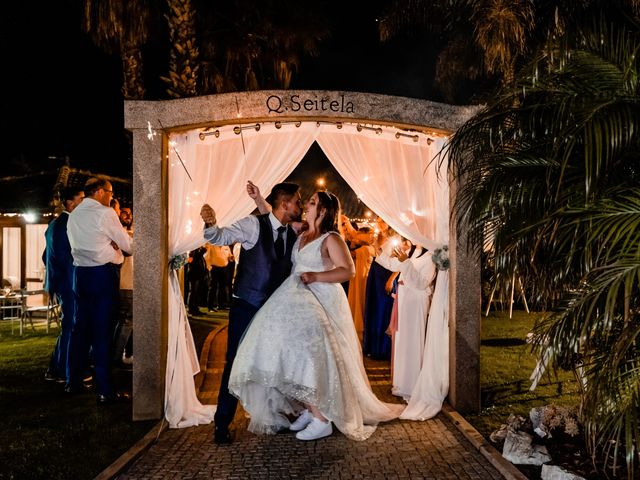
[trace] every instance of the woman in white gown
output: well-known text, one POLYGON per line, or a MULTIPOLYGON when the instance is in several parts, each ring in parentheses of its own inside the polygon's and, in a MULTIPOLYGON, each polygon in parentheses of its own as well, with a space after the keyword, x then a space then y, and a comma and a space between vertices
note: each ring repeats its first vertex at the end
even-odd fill
POLYGON ((326 192, 316 192, 306 204, 305 213, 309 228, 299 236, 292 253, 293 272, 274 293, 254 317, 239 347, 229 381, 229 390, 239 399, 251 418, 248 430, 257 433, 273 433, 286 428, 297 431, 297 438, 309 441, 332 434, 332 423, 346 436, 355 440, 364 440, 370 436, 379 422, 397 418, 403 409, 402 405, 386 404, 378 400, 371 390, 363 365, 361 350, 346 296, 340 284, 354 275, 354 267, 347 246, 337 232, 339 202, 335 196, 326 192), (292 424, 286 415, 299 414, 292 424))
POLYGON ((384 253, 378 256, 377 261, 388 270, 400 272, 397 296, 398 308, 397 330, 394 338, 393 361, 393 384, 392 393, 409 401, 421 371, 424 352, 427 327, 427 321, 432 293, 432 285, 435 279, 437 271, 429 253, 418 245, 409 257, 406 252, 396 248, 391 256, 384 253))

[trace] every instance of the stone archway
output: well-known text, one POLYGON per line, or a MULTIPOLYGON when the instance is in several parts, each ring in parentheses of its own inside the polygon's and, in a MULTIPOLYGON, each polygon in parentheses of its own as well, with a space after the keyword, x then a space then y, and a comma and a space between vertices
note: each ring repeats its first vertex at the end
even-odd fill
MULTIPOLYGON (((387 125, 427 132, 453 133, 477 111, 478 107, 454 106, 410 98, 350 92, 290 90, 243 92, 161 101, 125 101, 125 128, 133 133, 133 178, 135 219, 134 336, 135 350, 133 418, 137 420, 159 418, 163 415, 167 340, 168 269, 168 234, 167 133, 221 124, 305 120, 345 121, 387 125)), ((478 411, 480 404, 479 367, 480 333, 480 293, 479 260, 466 254, 466 238, 460 238, 455 231, 456 220, 452 218, 450 232, 450 256, 451 264, 449 297, 450 319, 450 375, 449 402, 460 412, 478 411)), ((457 186, 453 181, 450 191, 452 205, 457 186)))

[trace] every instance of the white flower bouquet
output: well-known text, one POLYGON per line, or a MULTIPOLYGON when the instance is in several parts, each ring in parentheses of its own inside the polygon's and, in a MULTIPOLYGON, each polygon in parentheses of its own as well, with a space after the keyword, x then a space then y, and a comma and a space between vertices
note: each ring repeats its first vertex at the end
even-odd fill
POLYGON ((432 260, 436 265, 439 270, 448 270, 450 265, 448 250, 448 246, 444 245, 443 247, 436 249, 432 255, 432 260))

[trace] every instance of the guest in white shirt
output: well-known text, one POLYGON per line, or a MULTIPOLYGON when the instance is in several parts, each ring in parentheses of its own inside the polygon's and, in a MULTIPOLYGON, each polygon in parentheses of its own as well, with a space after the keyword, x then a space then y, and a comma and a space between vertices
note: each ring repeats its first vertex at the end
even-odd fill
POLYGON ((121 224, 116 212, 110 206, 110 201, 113 196, 113 188, 110 182, 104 179, 90 178, 85 185, 85 200, 70 214, 67 230, 75 267, 74 283, 73 287, 77 305, 69 350, 69 380, 65 390, 68 394, 81 391, 85 363, 90 347, 93 353, 98 405, 112 403, 116 398, 111 379, 110 364, 110 356, 113 328, 112 322, 119 289, 119 269, 124 260, 123 252, 129 255, 132 251, 132 240, 121 224))

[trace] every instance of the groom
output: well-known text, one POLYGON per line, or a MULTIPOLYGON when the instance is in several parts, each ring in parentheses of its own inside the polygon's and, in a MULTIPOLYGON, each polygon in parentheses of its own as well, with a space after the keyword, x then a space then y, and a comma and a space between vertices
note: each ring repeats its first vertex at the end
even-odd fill
POLYGON ((290 273, 291 267, 291 252, 296 239, 296 234, 289 224, 293 221, 299 221, 302 211, 302 203, 298 185, 290 183, 281 183, 274 186, 267 200, 272 208, 272 212, 264 215, 250 215, 227 227, 217 227, 214 209, 205 203, 201 210, 201 216, 205 224, 204 237, 211 244, 222 246, 239 242, 242 247, 234 285, 234 293, 229 314, 228 339, 225 368, 222 376, 215 419, 214 443, 227 444, 232 442, 229 427, 235 414, 238 400, 229 393, 228 386, 229 377, 240 340, 254 315, 290 273))

